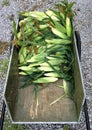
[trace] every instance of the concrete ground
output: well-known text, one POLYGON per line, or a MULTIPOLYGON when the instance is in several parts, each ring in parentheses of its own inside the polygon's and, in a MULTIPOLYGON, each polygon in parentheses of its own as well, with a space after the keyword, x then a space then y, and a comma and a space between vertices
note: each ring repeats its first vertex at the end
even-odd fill
MULTIPOLYGON (((53 3, 57 0, 24 0, 0 0, 0 46, 0 50, 4 49, 5 50, 1 53, 0 54, 0 107, 1 105, 0 110, 2 106, 2 101, 4 89, 4 86, 6 74, 9 56, 9 48, 6 47, 8 46, 6 42, 10 42, 13 31, 12 22, 13 17, 16 21, 18 18, 18 12, 28 10, 28 11, 33 10, 43 10, 52 6, 53 6, 53 3), (3 43, 1 43, 2 40, 3 43), (38 6, 35 6, 36 5, 38 6)), ((92 128, 92 32, 91 34, 92 28, 92 0, 73 0, 76 2, 75 7, 76 12, 77 14, 75 17, 74 22, 76 30, 78 30, 80 33, 82 45, 81 60, 81 65, 83 76, 85 91, 87 100, 89 116, 91 125, 91 130, 92 128)), ((44 125, 41 124, 37 125, 28 125, 25 127, 29 127, 30 130, 53 130, 53 129, 57 130, 61 130, 62 126, 60 125, 44 125)), ((86 125, 85 123, 84 112, 81 117, 81 123, 76 125, 71 125, 70 128, 74 130, 86 130, 86 125)))

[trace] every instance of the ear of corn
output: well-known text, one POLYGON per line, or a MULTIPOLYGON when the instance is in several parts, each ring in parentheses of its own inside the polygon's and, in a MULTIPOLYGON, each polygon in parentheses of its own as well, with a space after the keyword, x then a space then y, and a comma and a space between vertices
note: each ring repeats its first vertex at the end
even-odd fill
POLYGON ((20 71, 22 72, 19 72, 20 75, 29 75, 27 73, 20 71))
POLYGON ((43 75, 50 77, 59 77, 59 75, 58 74, 54 72, 49 72, 51 73, 46 73, 43 75))
POLYGON ((61 69, 57 66, 54 66, 54 70, 52 67, 48 66, 42 66, 37 68, 39 69, 39 70, 47 72, 52 71, 54 71, 55 68, 55 70, 59 70, 61 69))
POLYGON ((64 91, 67 97, 71 97, 72 96, 71 89, 72 85, 71 87, 72 83, 71 85, 70 81, 63 80, 63 83, 64 91))
POLYGON ((57 44, 71 44, 72 41, 71 40, 61 39, 45 39, 45 42, 51 44, 51 43, 56 45, 57 44))
POLYGON ((34 67, 26 66, 22 66, 18 68, 25 71, 34 71, 36 69, 34 67))
POLYGON ((55 28, 54 29, 51 25, 51 29, 54 34, 59 37, 63 39, 69 39, 69 37, 67 35, 55 28))
POLYGON ((19 59, 20 63, 23 63, 25 60, 26 59, 27 53, 26 47, 24 47, 22 46, 19 53, 19 59))
POLYGON ((37 83, 49 83, 54 82, 58 80, 58 78, 50 77, 42 77, 44 78, 40 78, 32 82, 37 83))
POLYGON ((66 17, 66 28, 67 34, 70 38, 72 35, 72 29, 71 22, 69 17, 66 17))
POLYGON ((44 13, 48 16, 49 16, 49 18, 53 19, 55 21, 59 21, 59 19, 58 19, 56 14, 51 10, 49 10, 44 13))

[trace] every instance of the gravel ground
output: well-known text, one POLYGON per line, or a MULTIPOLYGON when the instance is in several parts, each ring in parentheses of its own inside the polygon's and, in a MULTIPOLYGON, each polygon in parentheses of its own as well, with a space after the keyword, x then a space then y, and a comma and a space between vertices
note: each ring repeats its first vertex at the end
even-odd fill
MULTIPOLYGON (((84 85, 86 93, 87 102, 88 106, 90 122, 91 124, 91 129, 92 127, 92 79, 91 81, 92 75, 92 32, 91 34, 92 28, 92 0, 76 0, 75 9, 77 13, 77 15, 75 18, 74 22, 76 26, 75 28, 80 32, 81 39, 82 43, 82 51, 81 60, 81 64, 83 75, 84 85)), ((13 16, 16 21, 18 18, 18 13, 19 11, 32 10, 43 10, 47 8, 49 8, 53 6, 53 3, 57 0, 34 0, 36 1, 30 0, 0 0, 0 41, 4 41, 3 42, 3 46, 4 44, 6 47, 7 43, 5 42, 10 42, 13 31, 12 24, 12 23, 13 16)), ((2 70, 0 70, 0 110, 2 106, 2 97, 4 88, 4 84, 6 75, 7 67, 9 56, 9 48, 4 50, 7 50, 5 51, 1 54, 0 55, 0 69, 2 66, 2 61, 5 62, 2 70)), ((47 125, 40 124, 38 125, 27 125, 25 129, 28 128, 30 129, 28 130, 62 130, 62 125, 51 125, 53 124, 47 125)), ((76 125, 70 125, 71 130, 86 130, 85 120, 84 116, 84 112, 83 111, 81 118, 81 123, 76 125)), ((1 42, 0 43, 0 49, 1 47, 1 42)))

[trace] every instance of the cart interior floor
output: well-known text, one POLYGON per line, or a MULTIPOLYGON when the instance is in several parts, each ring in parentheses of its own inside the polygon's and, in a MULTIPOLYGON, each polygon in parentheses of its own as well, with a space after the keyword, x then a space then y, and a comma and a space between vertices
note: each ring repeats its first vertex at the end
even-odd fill
POLYGON ((50 105, 52 102, 64 94, 64 93, 63 89, 58 86, 61 85, 62 85, 62 80, 60 80, 57 82, 48 84, 40 85, 39 86, 38 98, 39 104, 37 108, 36 103, 34 91, 34 86, 32 85, 28 87, 22 89, 18 89, 18 99, 15 106, 14 121, 21 122, 21 121, 26 122, 52 122, 69 121, 76 121, 76 114, 75 105, 74 101, 69 98, 65 97, 64 97, 57 102, 52 105, 50 105))

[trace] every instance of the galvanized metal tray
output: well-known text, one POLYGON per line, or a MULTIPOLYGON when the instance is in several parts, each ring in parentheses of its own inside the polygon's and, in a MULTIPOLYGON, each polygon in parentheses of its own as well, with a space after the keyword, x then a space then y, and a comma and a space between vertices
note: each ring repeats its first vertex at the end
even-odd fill
POLYGON ((13 46, 12 45, 11 52, 10 61, 9 63, 6 81, 5 84, 5 88, 4 97, 6 105, 12 121, 12 123, 21 124, 27 123, 25 124, 34 123, 63 123, 61 124, 70 123, 78 123, 80 120, 81 113, 85 98, 85 94, 84 89, 82 75, 79 58, 76 43, 77 43, 75 35, 75 32, 74 34, 74 44, 73 48, 74 54, 74 77, 75 86, 74 103, 71 99, 67 98, 64 98, 57 103, 51 107, 49 106, 49 102, 53 97, 55 98, 59 96, 62 92, 59 88, 55 87, 58 84, 63 81, 60 81, 53 84, 49 84, 47 88, 46 89, 41 91, 38 96, 39 96, 40 102, 38 114, 35 114, 35 99, 34 99, 32 86, 24 89, 19 89, 20 83, 20 77, 18 73, 18 54, 17 49, 13 46), (53 92, 52 90, 53 88, 53 92))

